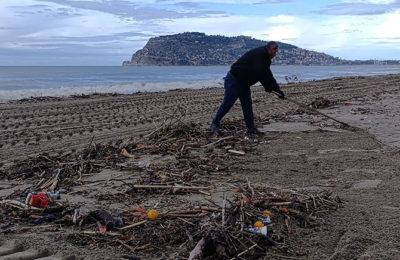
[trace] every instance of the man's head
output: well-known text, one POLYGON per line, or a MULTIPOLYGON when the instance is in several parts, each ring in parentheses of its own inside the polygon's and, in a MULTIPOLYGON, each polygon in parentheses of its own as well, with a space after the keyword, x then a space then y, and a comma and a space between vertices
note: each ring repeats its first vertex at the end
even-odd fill
POLYGON ((271 41, 267 43, 266 47, 265 47, 271 59, 275 57, 278 51, 278 44, 276 43, 277 42, 271 41))

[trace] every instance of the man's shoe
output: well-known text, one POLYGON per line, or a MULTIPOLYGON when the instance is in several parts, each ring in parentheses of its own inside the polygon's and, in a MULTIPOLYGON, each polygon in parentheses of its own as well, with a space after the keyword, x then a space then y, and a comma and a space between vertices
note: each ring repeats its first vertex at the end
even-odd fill
POLYGON ((264 136, 265 134, 265 133, 261 131, 254 127, 247 130, 247 132, 248 135, 255 135, 264 136))
POLYGON ((213 134, 215 133, 219 135, 220 137, 222 134, 222 132, 219 126, 213 123, 212 122, 210 129, 213 134))

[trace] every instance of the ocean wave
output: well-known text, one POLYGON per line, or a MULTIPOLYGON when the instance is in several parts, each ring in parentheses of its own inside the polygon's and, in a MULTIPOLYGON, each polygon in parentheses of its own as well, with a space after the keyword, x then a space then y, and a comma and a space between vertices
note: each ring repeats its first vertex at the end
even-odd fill
POLYGON ((107 86, 74 87, 49 88, 47 89, 34 89, 12 90, 0 90, 0 102, 23 99, 33 97, 42 97, 46 96, 57 97, 65 97, 73 95, 101 93, 107 93, 130 94, 140 92, 163 92, 175 89, 196 89, 216 87, 223 87, 223 79, 216 79, 214 80, 184 82, 146 83, 140 82, 125 84, 119 84, 107 86))

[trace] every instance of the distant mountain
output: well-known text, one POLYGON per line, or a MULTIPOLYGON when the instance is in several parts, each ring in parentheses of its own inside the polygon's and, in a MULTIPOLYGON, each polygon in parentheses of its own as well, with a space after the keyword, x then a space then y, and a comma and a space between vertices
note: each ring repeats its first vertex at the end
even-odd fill
MULTIPOLYGON (((140 66, 151 65, 155 66, 188 65, 196 66, 217 65, 230 65, 234 62, 247 51, 254 48, 266 45, 266 41, 259 40, 244 36, 228 37, 217 35, 207 35, 203 33, 195 32, 187 32, 179 34, 163 36, 151 38, 143 48, 132 55, 131 61, 124 61, 122 66, 140 66)), ((273 60, 273 64, 290 65, 330 65, 353 64, 364 64, 389 63, 392 61, 351 61, 338 58, 322 53, 304 49, 286 43, 278 42, 279 46, 279 50, 278 54, 273 60)), ((396 64, 400 64, 397 60, 392 62, 396 64)))

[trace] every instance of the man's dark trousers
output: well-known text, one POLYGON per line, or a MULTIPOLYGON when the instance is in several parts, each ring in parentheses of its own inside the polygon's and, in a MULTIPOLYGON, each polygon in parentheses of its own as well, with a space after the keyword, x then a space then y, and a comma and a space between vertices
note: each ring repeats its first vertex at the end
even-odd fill
POLYGON ((215 118, 213 119, 213 123, 219 126, 221 120, 228 112, 234 104, 237 99, 239 98, 243 112, 245 122, 248 129, 254 128, 254 119, 252 107, 252 102, 250 88, 248 87, 241 87, 232 74, 229 71, 225 78, 224 85, 225 90, 224 99, 216 114, 215 118))

